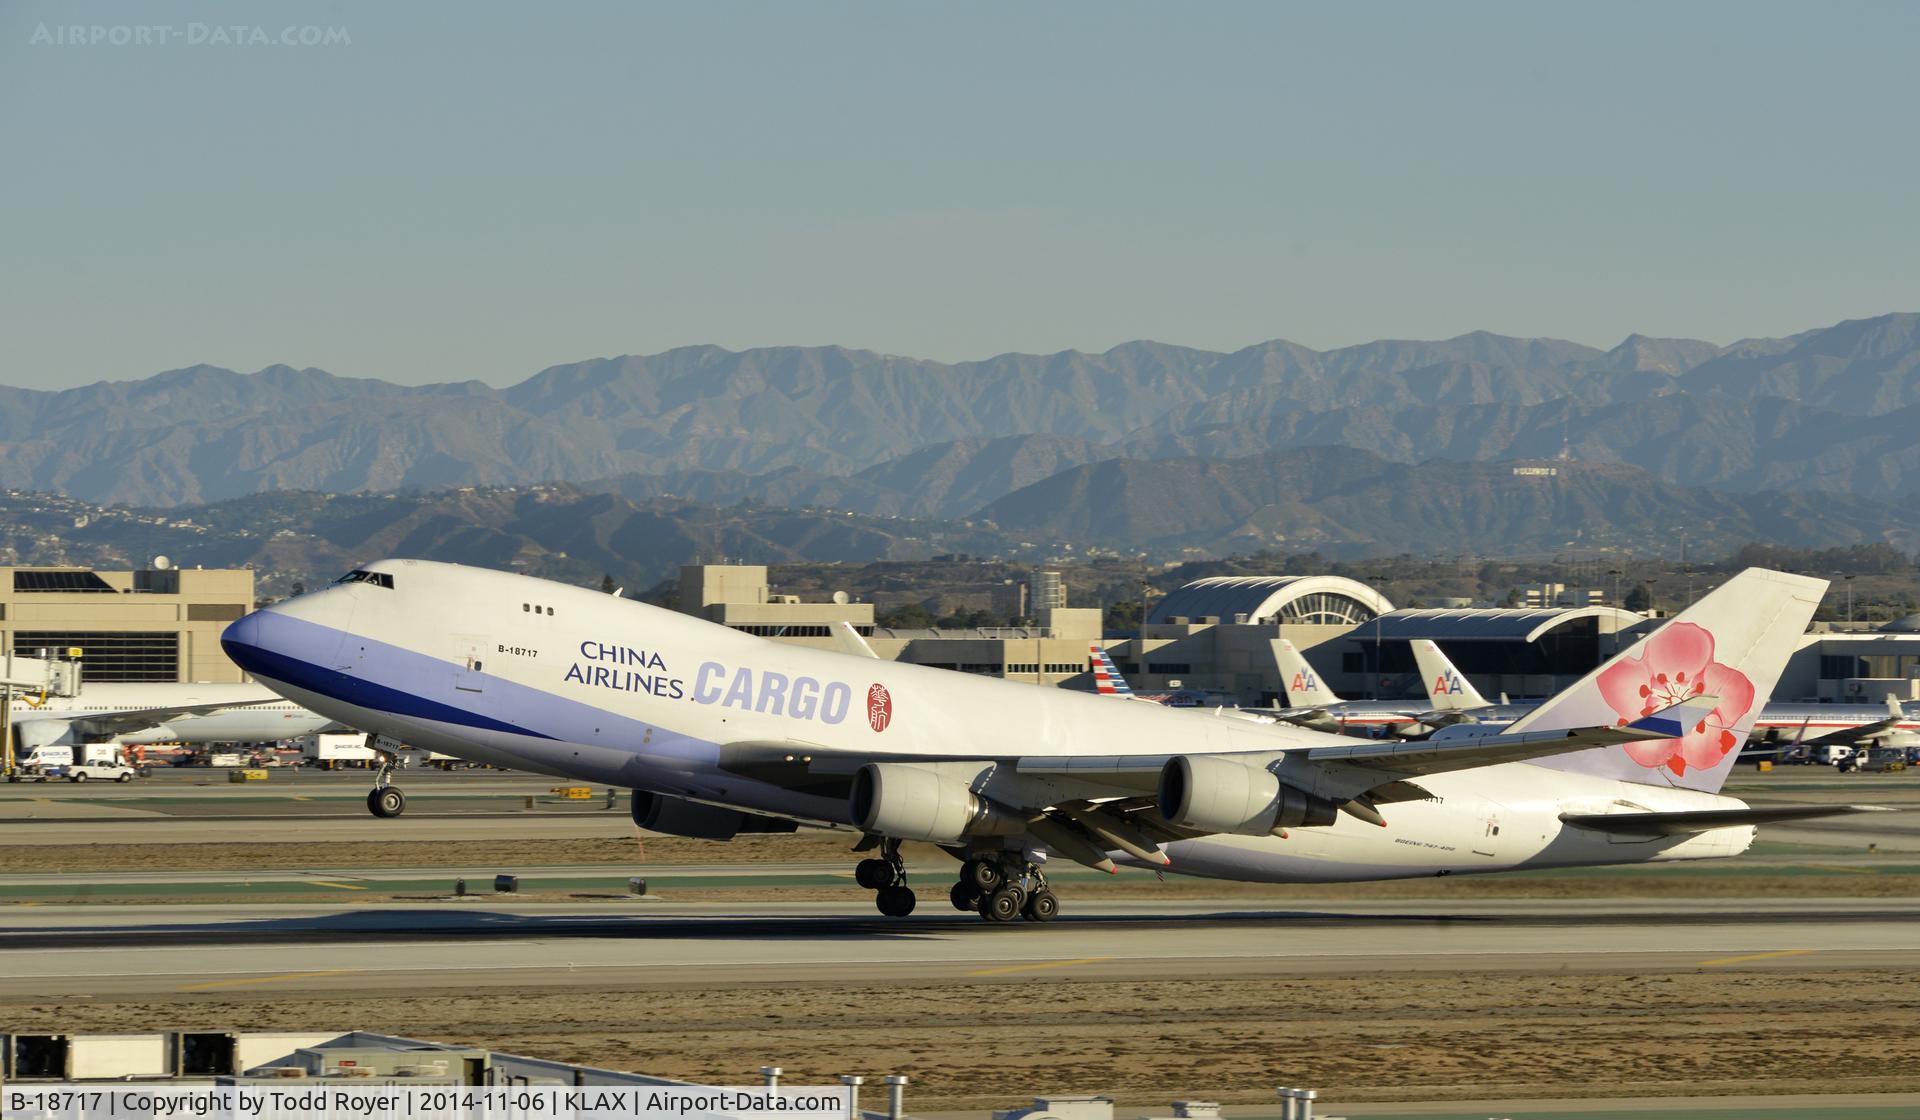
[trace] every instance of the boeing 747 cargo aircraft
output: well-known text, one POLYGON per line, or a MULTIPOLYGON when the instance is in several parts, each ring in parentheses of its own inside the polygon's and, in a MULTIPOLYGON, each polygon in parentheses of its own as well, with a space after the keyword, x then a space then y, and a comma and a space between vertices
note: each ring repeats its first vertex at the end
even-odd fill
MULTIPOLYGON (((1222 878, 1277 882, 1343 881, 1733 856, 1748 847, 1760 822, 1857 810, 1846 806, 1751 807, 1717 792, 1826 585, 1817 579, 1751 569, 1498 734, 1457 741, 1384 742, 1143 704, 770 641, 679 613, 524 576, 435 562, 390 559, 353 572, 331 587, 256 611, 229 627, 222 641, 235 661, 288 698, 350 726, 469 759, 634 789, 634 820, 650 830, 717 840, 804 825, 856 830, 869 857, 855 871, 883 914, 903 917, 916 905, 900 842, 930 841, 959 861, 950 902, 992 920, 1050 920, 1059 907, 1045 870, 1057 858, 1112 872, 1120 863, 1222 878)), ((382 775, 368 799, 377 815, 397 815, 405 799, 382 775)))

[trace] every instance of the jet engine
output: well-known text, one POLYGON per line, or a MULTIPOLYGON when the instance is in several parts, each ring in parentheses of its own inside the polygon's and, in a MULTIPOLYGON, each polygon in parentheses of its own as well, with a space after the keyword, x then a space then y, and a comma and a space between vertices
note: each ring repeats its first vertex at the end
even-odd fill
POLYGON ((631 801, 632 820, 640 827, 654 832, 697 839, 728 840, 741 833, 775 833, 796 831, 797 823, 791 820, 754 814, 713 806, 643 790, 634 790, 631 801))
POLYGON ((929 841, 940 844, 957 844, 971 837, 1016 835, 1023 831, 1026 823, 1001 806, 974 793, 964 781, 933 766, 892 763, 868 763, 856 771, 849 801, 851 821, 864 831, 893 838, 929 841))
POLYGON ((1204 832, 1264 836, 1283 828, 1333 825, 1338 813, 1335 804, 1281 783, 1274 774, 1265 768, 1215 756, 1176 756, 1162 768, 1157 804, 1162 817, 1180 827, 1204 832))

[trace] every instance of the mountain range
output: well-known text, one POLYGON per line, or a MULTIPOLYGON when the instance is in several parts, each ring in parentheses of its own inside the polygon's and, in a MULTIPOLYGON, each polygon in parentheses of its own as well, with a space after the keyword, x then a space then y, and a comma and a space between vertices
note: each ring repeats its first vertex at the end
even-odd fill
MULTIPOLYGON (((1642 488, 1645 502, 1689 511, 1693 491, 1731 491, 1759 527, 1758 499, 1851 525, 1857 513, 1920 489, 1920 314, 1892 314, 1732 345, 1632 336, 1608 351, 1559 340, 1474 333, 1439 342, 1383 341, 1324 351, 1277 340, 1226 353, 1137 341, 1097 354, 1072 351, 949 364, 836 347, 729 350, 708 346, 554 366, 504 390, 469 380, 406 386, 278 365, 247 375, 206 365, 54 392, 0 387, 0 485, 157 509, 279 491, 390 492, 567 482, 631 502, 726 506, 747 499, 775 506, 942 520, 983 518, 1018 532, 1119 532, 1114 544, 1325 534, 1383 544, 1392 535, 1324 504, 1345 500, 1323 480, 1347 471, 1350 489, 1404 467, 1469 488, 1514 475, 1463 469, 1525 459, 1579 463, 1581 485, 1642 488), (1118 507, 1078 516, 1068 507, 1096 484, 1178 496, 1157 533, 1118 507), (1364 453, 1346 457, 1298 453, 1342 448, 1364 453), (1264 485, 1248 472, 1280 471, 1264 485)), ((1590 513, 1615 517, 1626 496, 1595 493, 1590 513)))

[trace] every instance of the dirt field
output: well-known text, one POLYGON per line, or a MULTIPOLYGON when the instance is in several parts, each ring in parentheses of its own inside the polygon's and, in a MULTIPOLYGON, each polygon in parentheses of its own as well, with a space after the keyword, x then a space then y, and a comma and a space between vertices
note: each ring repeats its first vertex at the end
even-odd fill
POLYGON ((1693 969, 1651 973, 1375 973, 1364 976, 1091 983, 1013 976, 959 986, 654 988, 642 992, 475 994, 456 990, 370 991, 280 1004, 272 995, 231 992, 61 1006, 0 1006, 0 1014, 14 1030, 125 1031, 194 1025, 293 1030, 336 1024, 727 1084, 749 1083, 760 1064, 781 1064, 791 1083, 828 1081, 846 1070, 912 1075, 909 1107, 926 1110, 1010 1105, 1035 1091, 1113 1093, 1126 1105, 1159 1104, 1189 1094, 1240 1102, 1270 1102, 1273 1084, 1313 1085, 1329 1098, 1363 1099, 1920 1091, 1920 988, 1909 977, 1871 970, 1693 969))

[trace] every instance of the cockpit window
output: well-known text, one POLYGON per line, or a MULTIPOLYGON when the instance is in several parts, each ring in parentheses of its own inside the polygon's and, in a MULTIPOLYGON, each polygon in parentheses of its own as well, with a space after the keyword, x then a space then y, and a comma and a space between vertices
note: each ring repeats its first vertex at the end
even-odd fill
POLYGON ((354 570, 336 580, 335 584, 360 583, 366 583, 392 590, 394 586, 393 577, 387 573, 372 572, 364 570, 354 570))

